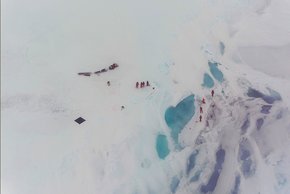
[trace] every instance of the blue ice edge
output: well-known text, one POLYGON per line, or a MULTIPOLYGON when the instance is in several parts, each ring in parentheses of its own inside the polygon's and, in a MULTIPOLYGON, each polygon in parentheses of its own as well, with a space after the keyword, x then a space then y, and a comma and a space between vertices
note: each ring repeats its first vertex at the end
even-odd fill
POLYGON ((214 78, 220 82, 223 82, 224 80, 223 74, 218 68, 218 63, 214 62, 210 62, 209 60, 208 64, 210 68, 210 71, 214 78))
POLYGON ((199 180, 201 172, 203 171, 199 170, 198 170, 190 180, 190 182, 195 182, 199 180))
POLYGON ((191 119, 194 116, 195 112, 195 107, 194 103, 195 99, 193 98, 195 97, 193 94, 185 98, 176 105, 176 107, 171 106, 166 110, 165 115, 165 119, 166 123, 171 130, 171 135, 175 143, 178 145, 178 137, 182 130, 185 126, 191 119))
MULTIPOLYGON (((270 94, 268 95, 264 94, 261 92, 255 89, 250 87, 251 88, 248 88, 247 96, 248 95, 250 97, 259 98, 263 99, 266 103, 271 104, 272 104, 276 101, 281 101, 282 99, 279 93, 269 88, 267 88, 270 94)), ((267 112, 266 110, 265 112, 267 112)))
POLYGON ((256 120, 256 126, 257 130, 260 130, 264 122, 264 119, 262 118, 260 118, 256 120))
POLYGON ((180 181, 177 176, 174 176, 171 181, 170 188, 171 192, 174 193, 176 192, 177 188, 179 185, 180 181))
POLYGON ((199 152, 198 150, 194 150, 190 156, 189 157, 187 161, 186 171, 187 175, 188 175, 195 166, 196 160, 196 156, 197 156, 199 152))
POLYGON ((212 88, 214 85, 214 81, 209 74, 205 73, 204 75, 203 82, 202 86, 209 88, 212 88))
POLYGON ((157 136, 156 145, 156 150, 158 155, 160 159, 165 159, 169 153, 170 151, 168 147, 168 141, 166 136, 162 134, 160 134, 157 136))
POLYGON ((270 112, 271 107, 272 109, 272 105, 264 105, 261 107, 261 111, 260 112, 264 114, 269 114, 270 112))
POLYGON ((219 148, 219 149, 216 153, 216 163, 214 169, 214 171, 209 179, 207 184, 201 186, 200 190, 202 193, 206 193, 213 192, 216 186, 222 169, 225 158, 225 154, 226 154, 224 149, 223 148, 219 148))
POLYGON ((231 194, 238 194, 239 192, 239 188, 241 180, 241 179, 240 175, 237 175, 235 179, 235 182, 233 190, 232 189, 231 194))
POLYGON ((250 150, 251 145, 249 144, 248 140, 243 140, 245 141, 240 142, 239 147, 238 156, 239 154, 238 158, 241 165, 240 167, 241 171, 245 178, 251 177, 251 176, 255 174, 256 169, 255 168, 255 163, 252 158, 251 155, 251 148, 250 150))
POLYGON ((241 127, 241 133, 242 135, 246 133, 248 128, 249 128, 250 125, 249 114, 246 116, 246 118, 242 126, 241 127))

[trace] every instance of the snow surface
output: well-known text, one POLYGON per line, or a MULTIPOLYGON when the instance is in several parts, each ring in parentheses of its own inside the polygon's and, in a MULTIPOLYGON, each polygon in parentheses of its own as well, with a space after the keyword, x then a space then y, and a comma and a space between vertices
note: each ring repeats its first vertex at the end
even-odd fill
POLYGON ((37 1, 3 0, 1 6, 1 162, 1 194, 61 194, 68 193, 101 194, 206 193, 285 194, 290 192, 290 111, 290 68, 289 64, 290 26, 290 2, 286 0, 197 0, 171 1, 157 0, 137 1, 129 0, 119 1, 63 0, 37 1), (178 148, 164 117, 168 107, 174 107, 185 98, 192 95, 195 99, 195 113, 178 134, 178 148), (215 97, 210 96, 211 89, 203 87, 204 74, 212 76, 208 62, 216 62, 223 76, 222 82, 214 80, 215 97), (170 153, 163 158, 159 158, 156 148, 156 140, 159 134, 165 135, 170 153), (117 62, 120 67, 113 71, 89 77, 77 76, 78 72, 86 71, 93 72, 109 66, 117 62), (141 89, 135 89, 135 82, 150 80, 151 86, 141 89), (203 121, 198 123, 200 102, 203 97, 207 100, 203 107, 203 121), (253 95, 248 96, 249 87, 264 95, 257 98, 253 95), (80 125, 73 121, 80 116, 87 120, 80 125), (269 105, 268 96, 282 97, 269 105), (107 86, 107 81, 111 81, 111 86, 107 86))

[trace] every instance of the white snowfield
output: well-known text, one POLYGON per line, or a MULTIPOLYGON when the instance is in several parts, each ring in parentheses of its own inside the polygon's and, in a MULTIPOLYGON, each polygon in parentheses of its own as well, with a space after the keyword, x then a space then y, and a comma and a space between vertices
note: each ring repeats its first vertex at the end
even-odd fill
POLYGON ((237 194, 290 194, 290 44, 290 0, 254 0, 250 1, 232 0, 177 0, 120 1, 106 0, 86 1, 66 0, 38 1, 2 0, 1 8, 1 193, 8 194, 163 194, 171 193, 182 194, 192 193, 237 194), (164 118, 167 107, 176 106, 184 97, 195 94, 195 115, 180 132, 178 141, 181 148, 177 149, 164 118), (211 90, 202 86, 204 73, 210 74, 208 61, 216 61, 225 79, 221 83, 214 79, 214 98, 210 95, 211 90), (159 158, 156 149, 156 138, 159 133, 167 136, 170 153, 164 160, 159 158), (264 99, 247 96, 249 87, 268 95, 278 92, 282 98, 271 103, 264 99), (93 72, 109 66, 116 62, 120 67, 100 75, 78 76, 78 72, 93 72), (206 98, 202 122, 198 122, 199 116, 199 99, 206 98), (152 86, 135 89, 135 82, 148 80, 152 86), (73 121, 82 116, 86 121, 80 125, 73 121), (107 86, 107 80, 112 84, 107 86))

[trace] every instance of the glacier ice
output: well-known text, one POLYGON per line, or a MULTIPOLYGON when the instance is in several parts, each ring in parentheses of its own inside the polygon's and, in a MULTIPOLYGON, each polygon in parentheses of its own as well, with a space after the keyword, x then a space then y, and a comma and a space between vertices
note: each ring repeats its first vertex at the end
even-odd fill
POLYGON ((29 3, 19 0, 3 0, 4 11, 2 15, 1 70, 1 193, 18 194, 61 194, 65 193, 104 194, 126 193, 131 194, 161 194, 165 193, 186 194, 190 193, 273 194, 284 194, 290 191, 290 166, 289 144, 290 130, 290 96, 289 67, 289 29, 290 5, 287 0, 275 1, 261 0, 243 1, 239 0, 225 1, 162 1, 158 0, 138 1, 127 0, 121 1, 71 1, 63 0, 41 1, 33 0, 29 3), (117 62, 120 68, 103 76, 79 77, 75 73, 84 70, 92 71, 117 62), (140 80, 149 80, 152 86, 136 90, 135 83, 140 80), (76 126, 73 120, 81 114, 86 120, 84 124, 76 126), (203 113, 195 110, 202 105, 203 113), (206 99, 206 104, 199 103, 202 98, 206 99), (215 95, 211 97, 210 90, 215 90, 215 95), (107 80, 111 83, 110 87, 106 86, 107 80), (203 122, 198 122, 201 114, 203 122), (121 105, 127 108, 120 111, 121 105))

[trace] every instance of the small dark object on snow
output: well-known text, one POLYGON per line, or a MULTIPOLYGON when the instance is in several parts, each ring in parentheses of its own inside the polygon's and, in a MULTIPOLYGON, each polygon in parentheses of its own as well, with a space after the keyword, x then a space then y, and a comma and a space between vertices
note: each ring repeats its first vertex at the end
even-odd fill
POLYGON ((123 106, 121 106, 121 110, 122 110, 126 107, 123 106))
POLYGON ((112 70, 118 67, 118 65, 119 64, 115 63, 109 66, 110 71, 111 70, 112 70))
POLYGON ((146 86, 150 86, 149 81, 147 81, 146 84, 146 86))
POLYGON ((107 72, 107 68, 106 70, 105 68, 101 70, 101 73, 106 72, 107 72))
POLYGON ((107 81, 107 85, 110 86, 110 81, 107 81))
POLYGON ((79 124, 84 123, 82 122, 87 121, 81 117, 78 118, 74 121, 77 122, 79 124))
POLYGON ((97 71, 93 73, 97 74, 100 74, 102 72, 100 71, 97 71))
POLYGON ((91 72, 82 72, 78 73, 78 75, 89 76, 91 75, 91 72))

